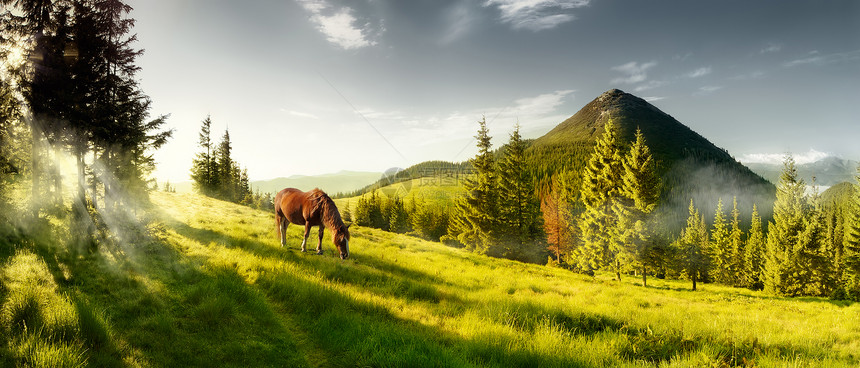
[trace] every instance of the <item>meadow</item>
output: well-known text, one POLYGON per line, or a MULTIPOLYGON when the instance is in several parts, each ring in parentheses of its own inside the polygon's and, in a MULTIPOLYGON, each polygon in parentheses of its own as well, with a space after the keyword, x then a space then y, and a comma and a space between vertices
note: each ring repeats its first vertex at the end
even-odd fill
MULTIPOLYGON (((302 228, 289 226, 286 248, 277 243, 273 214, 197 195, 153 192, 152 223, 114 248, 104 247, 94 254, 69 250, 65 245, 70 235, 61 218, 44 222, 42 236, 0 249, 0 328, 0 366, 64 366, 167 367, 171 366, 408 367, 470 366, 525 367, 719 367, 741 366, 780 367, 847 367, 860 365, 860 304, 816 298, 782 298, 742 289, 703 284, 694 293, 688 282, 652 279, 646 288, 633 276, 617 282, 608 273, 590 277, 554 268, 490 258, 416 238, 352 226, 351 257, 344 261, 337 258, 327 230, 321 256, 299 252, 302 228)), ((316 246, 314 230, 309 245, 316 246)))

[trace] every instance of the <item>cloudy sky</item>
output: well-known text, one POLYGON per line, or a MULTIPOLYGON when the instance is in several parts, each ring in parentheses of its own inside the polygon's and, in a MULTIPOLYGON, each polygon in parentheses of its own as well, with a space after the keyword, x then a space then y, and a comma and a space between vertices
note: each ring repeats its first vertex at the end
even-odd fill
POLYGON ((858 160, 860 151, 860 1, 780 1, 455 0, 252 0, 131 0, 140 47, 146 52, 139 60, 142 89, 153 99, 152 114, 171 114, 169 125, 176 130, 173 140, 156 154, 160 180, 187 181, 201 122, 209 114, 217 137, 229 128, 236 160, 247 167, 253 180, 300 174, 322 174, 343 170, 380 171, 433 159, 462 162, 474 154, 475 122, 485 115, 496 144, 503 143, 517 121, 529 139, 542 135, 606 90, 618 88, 646 99, 740 159, 769 158, 789 151, 801 156, 835 155, 858 160))

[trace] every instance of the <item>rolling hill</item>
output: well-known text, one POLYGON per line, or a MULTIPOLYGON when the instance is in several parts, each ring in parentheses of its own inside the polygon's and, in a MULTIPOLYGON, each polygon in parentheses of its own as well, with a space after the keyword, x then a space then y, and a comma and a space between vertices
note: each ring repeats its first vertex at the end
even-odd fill
MULTIPOLYGON (((278 245, 271 213, 192 194, 155 192, 151 199, 157 208, 146 212, 152 220, 140 234, 91 254, 80 254, 65 246, 70 235, 55 217, 53 228, 25 243, 0 248, 0 366, 72 366, 163 367, 181 366, 388 367, 647 367, 760 366, 846 367, 858 365, 860 305, 817 298, 780 298, 748 290, 705 284, 692 293, 686 281, 652 280, 646 289, 630 277, 619 283, 606 273, 590 277, 559 269, 491 258, 410 237, 353 226, 350 260, 335 258, 328 235, 323 243, 324 256, 298 252, 302 232, 298 225, 288 228, 288 247, 278 245)), ((133 224, 114 224, 129 232, 133 224)))

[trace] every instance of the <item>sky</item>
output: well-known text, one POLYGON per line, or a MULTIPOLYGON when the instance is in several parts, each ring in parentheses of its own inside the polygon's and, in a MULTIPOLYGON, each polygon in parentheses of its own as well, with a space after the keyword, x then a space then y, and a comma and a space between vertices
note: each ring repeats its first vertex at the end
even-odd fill
POLYGON ((202 120, 210 115, 215 139, 229 129, 234 159, 247 168, 251 180, 330 173, 342 170, 380 172, 393 167, 406 167, 427 160, 464 161, 475 155, 476 122, 485 116, 496 146, 503 144, 517 123, 526 139, 540 137, 603 92, 615 87, 645 99, 745 162, 773 160, 791 151, 800 161, 831 155, 860 161, 860 21, 860 1, 735 1, 507 0, 294 0, 130 0, 138 41, 135 46, 146 51, 138 60, 141 88, 152 100, 151 115, 170 114, 167 125, 175 131, 171 141, 155 153, 157 178, 173 182, 188 181, 202 120))

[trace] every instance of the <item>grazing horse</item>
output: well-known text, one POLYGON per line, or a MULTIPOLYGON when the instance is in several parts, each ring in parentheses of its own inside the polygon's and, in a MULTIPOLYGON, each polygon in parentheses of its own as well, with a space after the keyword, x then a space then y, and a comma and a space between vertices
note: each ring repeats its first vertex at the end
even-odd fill
POLYGON ((333 201, 326 193, 319 189, 303 192, 294 188, 286 188, 277 193, 274 199, 274 206, 280 241, 283 247, 286 243, 286 227, 291 223, 304 226, 304 239, 301 245, 302 252, 306 252, 306 245, 311 226, 318 226, 319 242, 317 248, 317 254, 322 254, 322 242, 325 226, 333 232, 332 241, 340 253, 341 260, 349 257, 349 244, 350 235, 348 230, 349 226, 344 224, 338 211, 333 201))

